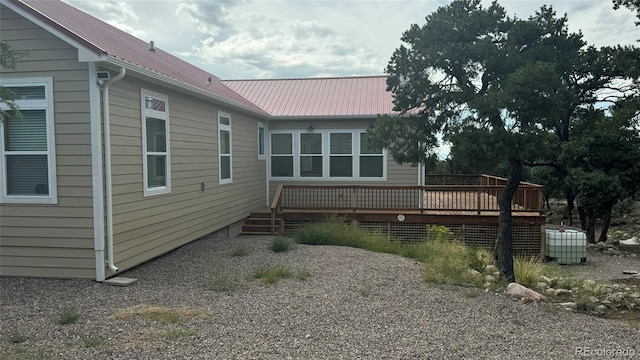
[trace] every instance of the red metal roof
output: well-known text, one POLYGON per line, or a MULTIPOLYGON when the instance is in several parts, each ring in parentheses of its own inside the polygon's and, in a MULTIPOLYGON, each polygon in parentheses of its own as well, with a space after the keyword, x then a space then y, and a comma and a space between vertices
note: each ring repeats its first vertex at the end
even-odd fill
POLYGON ((278 117, 352 117, 375 116, 379 114, 394 114, 392 94, 386 90, 386 75, 375 76, 328 78, 281 79, 265 80, 222 80, 222 82, 254 103, 273 116, 278 117))
POLYGON ((154 72, 207 92, 222 99, 256 111, 262 112, 259 107, 254 104, 221 83, 219 78, 156 47, 155 52, 149 51, 149 43, 135 37, 71 6, 58 0, 9 0, 14 4, 24 10, 70 37, 98 55, 102 53, 140 68, 154 72), (211 84, 206 84, 209 78, 213 79, 211 84))

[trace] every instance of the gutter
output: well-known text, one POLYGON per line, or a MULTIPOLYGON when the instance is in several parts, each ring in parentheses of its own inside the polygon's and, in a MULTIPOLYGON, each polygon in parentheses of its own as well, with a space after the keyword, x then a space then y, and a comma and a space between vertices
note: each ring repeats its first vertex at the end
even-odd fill
POLYGON ((108 266, 111 271, 116 272, 119 270, 114 263, 113 248, 113 215, 112 192, 111 152, 110 133, 109 100, 109 85, 121 80, 125 76, 126 70, 122 66, 118 75, 108 80, 98 80, 98 84, 101 86, 102 92, 103 119, 104 123, 104 147, 105 169, 105 174, 106 208, 107 214, 106 218, 107 224, 106 228, 107 232, 106 240, 108 266))

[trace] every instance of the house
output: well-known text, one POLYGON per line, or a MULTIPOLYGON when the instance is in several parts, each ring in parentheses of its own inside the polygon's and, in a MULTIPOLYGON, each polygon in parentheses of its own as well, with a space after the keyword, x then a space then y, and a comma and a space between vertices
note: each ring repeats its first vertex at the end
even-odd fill
POLYGON ((23 117, 14 117, 0 127, 0 275, 72 278, 92 278, 101 281, 210 233, 228 236, 239 234, 244 219, 256 208, 264 207, 270 201, 276 186, 283 183, 388 184, 419 184, 421 169, 397 165, 384 151, 370 148, 362 135, 380 113, 391 113, 391 100, 383 76, 323 79, 225 81, 162 50, 153 42, 142 41, 60 1, 0 0, 0 34, 14 49, 29 51, 12 72, 2 68, 0 84, 12 90, 23 117))

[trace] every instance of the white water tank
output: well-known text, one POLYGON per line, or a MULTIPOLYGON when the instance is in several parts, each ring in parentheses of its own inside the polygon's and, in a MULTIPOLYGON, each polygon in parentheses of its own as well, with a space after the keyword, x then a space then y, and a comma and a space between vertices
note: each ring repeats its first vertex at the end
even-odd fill
POLYGON ((586 261, 586 235, 584 232, 576 230, 566 230, 562 231, 558 230, 546 229, 546 239, 545 254, 547 258, 555 260, 560 264, 572 264, 581 263, 586 261))

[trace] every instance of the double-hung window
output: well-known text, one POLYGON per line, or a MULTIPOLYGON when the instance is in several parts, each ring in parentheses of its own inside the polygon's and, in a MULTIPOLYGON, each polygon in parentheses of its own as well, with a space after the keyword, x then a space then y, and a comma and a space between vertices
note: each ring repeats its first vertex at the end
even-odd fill
POLYGON ((169 135, 170 133, 168 107, 168 98, 163 95, 142 89, 142 106, 143 164, 144 196, 148 196, 169 193, 171 190, 170 150, 169 146, 170 142, 169 135))
POLYGON ((382 178, 384 175, 384 156, 383 149, 375 149, 368 144, 366 133, 359 133, 360 138, 359 177, 362 178, 382 178))
POLYGON ((299 161, 300 177, 323 177, 323 162, 322 139, 322 133, 300 133, 300 154, 299 161))
POLYGON ((293 134, 289 133, 271 133, 271 158, 270 156, 271 163, 271 177, 286 177, 290 178, 294 176, 294 165, 293 142, 293 134))
POLYGON ((232 183, 232 141, 231 120, 231 116, 226 113, 219 112, 218 115, 219 143, 219 180, 220 184, 232 183))
POLYGON ((3 79, 1 84, 12 92, 15 103, 20 108, 20 115, 13 112, 4 103, 0 103, 0 107, 9 114, 7 121, 0 124, 1 145, 0 150, 0 202, 9 203, 30 203, 57 204, 56 167, 53 100, 53 81, 51 77, 39 77, 37 78, 3 79))
POLYGON ((329 177, 346 177, 348 178, 353 177, 353 143, 352 139, 353 137, 351 132, 344 133, 329 133, 330 150, 329 163, 329 177))

